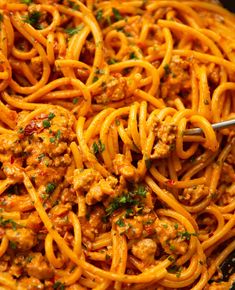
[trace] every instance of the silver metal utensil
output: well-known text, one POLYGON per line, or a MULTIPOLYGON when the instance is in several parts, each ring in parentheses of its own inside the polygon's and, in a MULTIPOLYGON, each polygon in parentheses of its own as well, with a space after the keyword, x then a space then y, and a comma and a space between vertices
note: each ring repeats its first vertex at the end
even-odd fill
MULTIPOLYGON (((229 120, 217 123, 212 124, 212 128, 215 130, 219 130, 225 128, 227 128, 231 126, 235 126, 235 119, 230 119, 232 120, 229 120)), ((184 131, 184 135, 199 135, 203 133, 202 129, 200 128, 195 128, 191 129, 187 129, 184 131)))

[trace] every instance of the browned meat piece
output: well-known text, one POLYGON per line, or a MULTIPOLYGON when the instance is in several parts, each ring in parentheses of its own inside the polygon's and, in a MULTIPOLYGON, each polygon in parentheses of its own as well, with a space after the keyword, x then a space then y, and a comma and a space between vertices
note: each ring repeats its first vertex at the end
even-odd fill
POLYGON ((39 279, 31 277, 28 278, 26 277, 23 278, 18 281, 17 288, 17 290, 36 290, 45 289, 44 285, 41 283, 39 279))
POLYGON ((119 101, 127 97, 128 95, 128 90, 127 79, 124 77, 119 73, 116 73, 111 76, 110 76, 105 85, 103 88, 103 91, 99 94, 95 96, 95 99, 97 103, 99 103, 103 104, 115 101, 119 101))
POLYGON ((177 131, 177 127, 175 125, 166 123, 167 122, 162 122, 157 119, 155 119, 153 125, 153 130, 156 136, 157 142, 155 146, 154 147, 154 151, 152 155, 151 156, 152 159, 166 158, 173 149, 174 151, 176 135, 177 131))
POLYGON ((24 251, 30 250, 32 247, 36 245, 37 241, 35 233, 32 230, 24 228, 20 229, 12 230, 14 229, 8 229, 6 230, 6 234, 10 242, 15 244, 14 245, 18 248, 17 249, 24 251))
POLYGON ((136 243, 132 246, 132 251, 133 255, 144 262, 144 263, 149 264, 153 263, 155 254, 157 249, 157 245, 155 241, 151 239, 147 238, 142 240, 141 240, 136 243))
POLYGON ((45 259, 42 255, 41 253, 33 253, 32 259, 31 260, 26 266, 26 270, 29 276, 31 276, 40 280, 47 279, 49 279, 53 277, 54 273, 53 269, 50 267, 45 259))
POLYGON ((201 200, 206 197, 209 197, 210 193, 210 188, 204 185, 199 185, 188 188, 184 189, 183 194, 180 196, 179 197, 180 200, 185 201, 191 205, 193 205, 201 200))
POLYGON ((157 238, 165 252, 169 254, 181 254, 181 255, 186 253, 188 246, 188 245, 184 240, 184 233, 186 233, 185 229, 184 228, 181 224, 175 223, 172 221, 166 218, 162 219, 156 219, 154 223, 157 235, 157 238))
POLYGON ((116 155, 113 161, 114 171, 116 175, 122 175, 126 180, 133 181, 137 179, 137 174, 136 169, 126 157, 122 154, 116 154, 116 155))
MULTIPOLYGON (((142 219, 137 217, 137 218, 132 219, 126 218, 121 221, 123 221, 123 225, 122 223, 117 226, 117 228, 120 234, 124 234, 126 235, 128 239, 136 239, 141 237, 143 233, 143 225, 141 220, 142 219)), ((118 224, 118 221, 117 222, 118 224)))
POLYGON ((165 66, 165 80, 162 82, 161 87, 161 96, 164 100, 166 98, 170 99, 174 99, 180 95, 181 93, 181 95, 188 92, 191 88, 191 81, 189 72, 190 66, 190 62, 182 59, 178 56, 173 56, 172 59, 171 63, 167 66, 165 66))
POLYGON ((80 220, 82 232, 82 234, 86 237, 91 241, 95 240, 95 236, 101 233, 105 230, 106 226, 107 225, 103 223, 102 219, 105 215, 105 210, 98 206, 95 206, 92 212, 85 217, 81 217, 80 220))

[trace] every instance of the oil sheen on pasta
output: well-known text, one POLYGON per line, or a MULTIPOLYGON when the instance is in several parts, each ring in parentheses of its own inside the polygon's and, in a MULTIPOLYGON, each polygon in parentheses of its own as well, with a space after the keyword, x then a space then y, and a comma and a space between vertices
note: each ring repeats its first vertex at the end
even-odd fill
POLYGON ((0 232, 0 289, 56 289, 61 290, 144 289, 153 290, 176 289, 229 289, 234 277, 224 282, 219 267, 235 248, 235 175, 234 171, 235 159, 234 130, 228 129, 215 133, 210 124, 235 117, 235 17, 213 1, 168 1, 142 0, 108 1, 96 0, 70 1, 34 0, 10 1, 0 0, 0 7, 0 232), (203 131, 202 136, 185 136, 183 130, 199 126, 203 131))

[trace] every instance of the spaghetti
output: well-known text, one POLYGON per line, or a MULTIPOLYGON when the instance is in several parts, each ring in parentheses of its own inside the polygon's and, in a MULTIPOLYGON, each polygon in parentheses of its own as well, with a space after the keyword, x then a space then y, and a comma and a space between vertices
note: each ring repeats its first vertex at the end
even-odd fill
POLYGON ((6 1, 2 0, 0 4, 0 182, 0 289, 67 289, 74 290, 97 289, 153 289, 229 289, 234 280, 234 275, 225 283, 218 266, 235 250, 235 174, 234 170, 235 160, 234 130, 229 128, 215 133, 210 124, 235 117, 235 16, 211 1, 133 0, 118 1, 86 0, 64 0, 50 1, 38 0, 6 1), (204 133, 200 136, 186 136, 184 130, 198 126, 204 133))

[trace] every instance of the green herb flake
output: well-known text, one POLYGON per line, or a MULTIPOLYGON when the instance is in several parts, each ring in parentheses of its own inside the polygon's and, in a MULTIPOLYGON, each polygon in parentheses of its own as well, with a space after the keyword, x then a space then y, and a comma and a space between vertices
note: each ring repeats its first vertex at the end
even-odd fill
POLYGON ((34 257, 30 255, 31 256, 27 256, 25 260, 27 263, 30 263, 34 257))
POLYGON ((118 21, 122 19, 123 19, 123 18, 120 13, 118 9, 114 8, 112 8, 112 10, 115 20, 118 21))
POLYGON ((24 132, 24 130, 21 126, 18 131, 19 134, 23 134, 24 132))
POLYGON ((65 29, 65 31, 68 35, 72 36, 79 32, 80 31, 85 27, 83 26, 85 25, 82 24, 78 25, 79 26, 73 28, 69 28, 65 29))
POLYGON ((38 160, 40 161, 46 156, 44 155, 46 154, 42 153, 38 156, 38 160))
POLYGON ((99 138, 98 143, 98 144, 100 152, 103 152, 105 150, 105 146, 101 141, 99 138))
POLYGON ((102 11, 101 9, 97 11, 96 16, 97 21, 101 21, 103 17, 103 9, 102 11))
POLYGON ((105 145, 101 142, 100 138, 97 143, 95 141, 92 146, 92 147, 94 155, 96 155, 98 153, 102 153, 105 149, 105 145))
POLYGON ((74 2, 69 0, 68 3, 70 8, 72 8, 74 10, 79 10, 80 8, 80 6, 74 2))
POLYGON ((48 183, 46 187, 46 193, 50 194, 51 193, 55 190, 56 186, 56 184, 54 183, 48 183))
POLYGON ((47 199, 49 197, 48 194, 42 194, 40 195, 43 200, 47 199))
POLYGON ((77 104, 78 102, 78 98, 74 98, 72 102, 73 104, 77 104))
POLYGON ((164 66, 165 74, 167 77, 171 72, 171 68, 170 70, 169 64, 167 64, 164 66))
POLYGON ((145 186, 141 185, 139 185, 137 189, 137 190, 134 191, 135 194, 141 196, 145 198, 147 193, 145 186))
POLYGON ((166 229, 168 228, 168 225, 166 224, 161 225, 166 229))
POLYGON ((21 3, 29 5, 30 4, 34 2, 31 0, 21 0, 21 3))
POLYGON ((130 59, 138 59, 138 58, 135 53, 136 52, 131 52, 129 56, 130 59))
POLYGON ((150 169, 152 164, 151 159, 147 158, 146 160, 145 158, 145 165, 148 170, 150 169))
POLYGON ((94 84, 97 80, 98 82, 99 77, 98 79, 98 76, 94 76, 92 81, 94 84))
POLYGON ((125 217, 127 217, 127 218, 134 213, 133 209, 129 208, 126 209, 125 217))
POLYGON ((117 61, 113 58, 112 58, 108 60, 108 64, 111 65, 117 63, 117 61))
POLYGON ((108 261, 111 259, 111 256, 107 254, 106 253, 105 260, 108 261))
POLYGON ((98 67, 95 71, 96 74, 104 74, 105 73, 104 69, 98 69, 98 67))
POLYGON ((125 225, 124 220, 120 218, 120 219, 117 220, 116 223, 119 227, 124 227, 125 225))
POLYGON ((50 112, 48 116, 48 119, 51 120, 55 117, 55 114, 50 112))
POLYGON ((179 236, 180 235, 182 239, 190 240, 191 238, 191 236, 197 236, 197 234, 195 233, 190 233, 187 231, 183 232, 179 232, 179 236))
POLYGON ((0 225, 4 227, 5 227, 5 226, 10 224, 11 225, 13 230, 15 231, 17 227, 17 223, 13 220, 12 219, 8 219, 4 220, 3 217, 0 217, 0 225))
POLYGON ((96 156, 97 153, 99 153, 99 148, 96 142, 94 142, 92 146, 93 152, 96 156))
POLYGON ((139 205, 140 203, 140 201, 136 200, 132 194, 130 192, 119 197, 114 198, 113 200, 105 210, 106 212, 106 216, 110 216, 115 211, 120 208, 128 208, 135 205, 139 205))
POLYGON ((50 121, 48 120, 43 120, 43 127, 45 128, 49 128, 51 125, 50 121))
POLYGON ((15 250, 17 248, 17 244, 15 242, 11 241, 9 243, 11 249, 15 250))
POLYGON ((173 251, 175 250, 175 246, 171 244, 170 246, 170 250, 173 251))
POLYGON ((3 18, 4 18, 2 13, 0 13, 0 22, 3 22, 3 18))
POLYGON ((115 123, 117 127, 118 126, 120 125, 120 120, 119 119, 115 119, 115 123))
POLYGON ((56 281, 53 285, 53 289, 60 290, 65 290, 65 284, 60 282, 61 281, 56 281))
POLYGON ((29 13, 28 16, 24 16, 23 19, 24 17, 24 22, 28 23, 29 24, 35 28, 36 29, 42 29, 41 25, 39 23, 41 17, 41 13, 38 11, 33 11, 29 13))
POLYGON ((168 258, 169 261, 174 262, 175 261, 174 257, 170 256, 168 258))
POLYGON ((174 227, 177 231, 178 227, 178 224, 176 223, 175 222, 174 227))
POLYGON ((191 156, 190 158, 190 162, 193 163, 196 161, 196 157, 195 156, 191 156))
POLYGON ((55 138, 58 140, 60 140, 61 136, 61 132, 62 131, 58 130, 55 135, 55 138))

